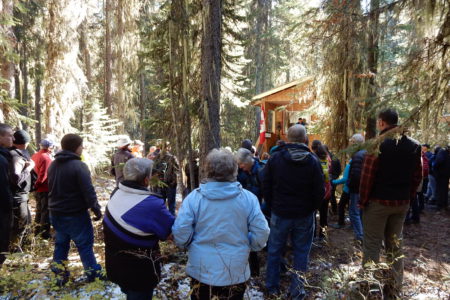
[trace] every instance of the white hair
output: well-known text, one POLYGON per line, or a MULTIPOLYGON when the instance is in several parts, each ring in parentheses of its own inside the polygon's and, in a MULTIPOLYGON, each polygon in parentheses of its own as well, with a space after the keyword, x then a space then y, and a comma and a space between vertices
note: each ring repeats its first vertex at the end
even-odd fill
POLYGON ((289 142, 304 143, 306 142, 306 130, 304 126, 299 124, 295 124, 288 129, 288 140, 289 142))
POLYGON ((364 143, 365 140, 363 135, 358 133, 352 136, 350 140, 354 143, 364 143))
POLYGON ((143 182, 145 178, 149 178, 151 176, 153 164, 152 160, 145 158, 133 158, 128 160, 125 165, 123 171, 125 180, 138 182, 139 183, 143 182))
POLYGON ((247 149, 243 148, 239 148, 236 153, 235 156, 238 163, 238 164, 242 163, 247 164, 253 164, 253 156, 252 152, 247 149))
POLYGON ((232 153, 226 149, 220 148, 222 149, 214 149, 210 151, 206 158, 206 170, 207 178, 215 181, 224 182, 229 181, 231 182, 236 181, 238 166, 236 161, 232 153))

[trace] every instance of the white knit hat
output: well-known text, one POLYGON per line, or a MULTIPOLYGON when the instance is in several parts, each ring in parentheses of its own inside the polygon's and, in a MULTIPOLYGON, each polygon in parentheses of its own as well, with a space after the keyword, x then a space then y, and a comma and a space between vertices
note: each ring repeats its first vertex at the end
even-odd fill
POLYGON ((131 138, 130 140, 129 136, 121 136, 117 142, 117 147, 120 148, 121 148, 132 143, 131 138))

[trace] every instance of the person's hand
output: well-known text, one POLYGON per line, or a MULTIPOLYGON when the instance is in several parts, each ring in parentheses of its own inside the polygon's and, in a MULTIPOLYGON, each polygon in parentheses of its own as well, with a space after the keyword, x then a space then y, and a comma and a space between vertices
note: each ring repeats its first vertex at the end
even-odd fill
POLYGON ((93 219, 94 221, 98 221, 101 220, 102 216, 102 214, 101 209, 96 207, 97 208, 91 208, 91 209, 95 216, 93 219))

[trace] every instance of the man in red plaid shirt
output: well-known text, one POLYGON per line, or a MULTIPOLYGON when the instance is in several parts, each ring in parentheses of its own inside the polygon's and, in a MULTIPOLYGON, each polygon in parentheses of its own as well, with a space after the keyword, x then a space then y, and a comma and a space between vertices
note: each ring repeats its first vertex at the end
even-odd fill
POLYGON ((402 241, 402 233, 404 221, 408 210, 411 197, 415 197, 416 190, 422 179, 421 152, 421 147, 419 143, 403 134, 398 138, 389 135, 389 131, 397 127, 398 115, 394 109, 386 109, 379 113, 377 126, 380 131, 380 135, 386 134, 386 137, 380 145, 378 155, 369 154, 365 156, 361 177, 360 188, 360 205, 362 209, 364 233, 363 244, 363 266, 370 262, 380 263, 380 251, 384 240, 388 263, 392 263, 392 284, 386 284, 384 290, 389 299, 394 299, 401 294, 401 289, 403 276, 402 241))

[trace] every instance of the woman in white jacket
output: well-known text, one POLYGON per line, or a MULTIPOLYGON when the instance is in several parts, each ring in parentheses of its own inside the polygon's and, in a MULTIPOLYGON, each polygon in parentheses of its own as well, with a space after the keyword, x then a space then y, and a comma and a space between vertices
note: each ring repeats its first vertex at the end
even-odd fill
POLYGON ((186 269, 187 274, 192 277, 192 290, 191 299, 209 299, 214 296, 220 299, 242 299, 245 291, 245 284, 250 276, 248 258, 250 251, 260 251, 265 245, 269 235, 269 227, 260 207, 258 200, 252 193, 242 188, 236 180, 237 171, 238 167, 232 153, 224 149, 213 149, 206 158, 206 165, 207 178, 205 183, 200 184, 200 187, 191 192, 184 201, 172 229, 175 241, 178 246, 188 249, 188 261, 186 269))

